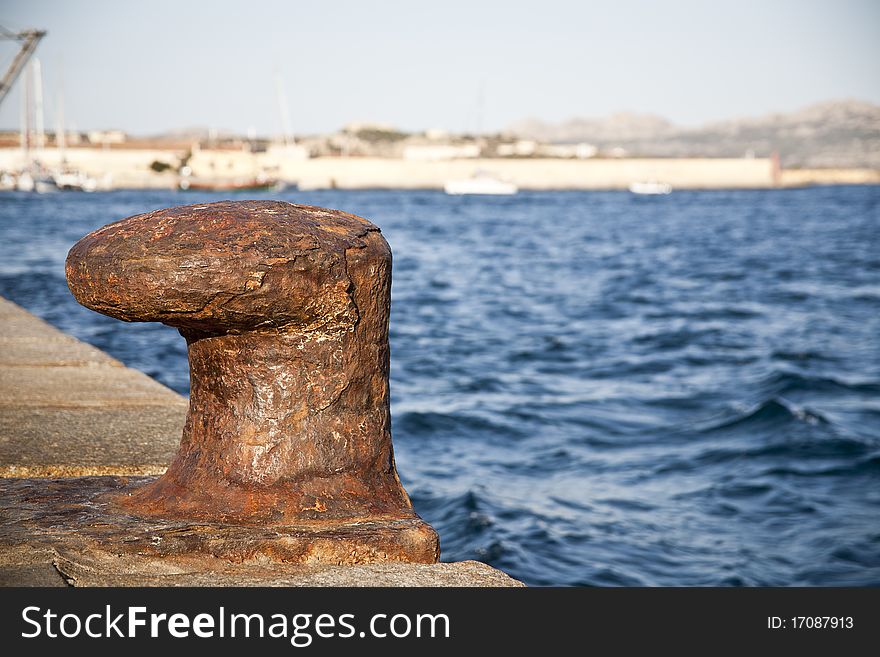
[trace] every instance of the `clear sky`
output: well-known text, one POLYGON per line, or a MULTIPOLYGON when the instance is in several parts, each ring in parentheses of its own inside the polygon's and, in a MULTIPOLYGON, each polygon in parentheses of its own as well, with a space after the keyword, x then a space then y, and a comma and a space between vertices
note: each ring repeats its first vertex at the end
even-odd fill
MULTIPOLYGON (((354 119, 385 122, 410 130, 438 127, 452 130, 499 129, 528 116, 555 121, 577 116, 600 116, 623 110, 658 113, 682 125, 797 108, 827 99, 856 98, 880 103, 880 1, 874 0, 526 0, 359 1, 201 0, 0 0, 0 25, 16 29, 35 27, 49 30, 37 53, 43 66, 48 128, 54 126, 53 107, 62 87, 68 128, 118 127, 139 135, 192 126, 210 126, 244 132, 253 126, 261 136, 281 131, 275 81, 277 70, 286 92, 294 133, 331 131, 354 119)), ((18 88, 0 105, 0 128, 17 129, 21 112, 18 88)), ((0 42, 0 66, 7 66, 17 48, 11 42, 0 42)))

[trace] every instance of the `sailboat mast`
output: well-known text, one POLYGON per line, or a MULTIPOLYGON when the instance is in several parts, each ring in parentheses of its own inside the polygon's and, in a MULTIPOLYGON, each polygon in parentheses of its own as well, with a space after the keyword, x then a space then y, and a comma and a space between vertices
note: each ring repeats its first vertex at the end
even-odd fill
POLYGON ((64 111, 63 94, 59 91, 57 100, 56 123, 56 146, 59 152, 60 160, 62 164, 66 162, 66 136, 64 124, 64 111))
POLYGON ((25 162, 27 158, 27 105, 26 82, 20 89, 20 148, 25 162))
POLYGON ((475 135, 478 139, 481 136, 483 128, 483 119, 485 100, 485 81, 481 81, 478 88, 475 118, 475 135))
POLYGON ((23 100, 23 149, 26 163, 29 162, 32 136, 32 92, 33 82, 32 67, 29 62, 24 79, 23 100))
POLYGON ((287 101, 283 86, 282 80, 280 74, 276 70, 275 77, 276 95, 278 103, 283 133, 283 138, 285 146, 290 146, 294 144, 290 123, 287 101))
POLYGON ((45 145, 45 132, 43 102, 43 88, 42 81, 41 64, 39 58, 33 58, 34 93, 35 125, 36 130, 35 143, 35 148, 43 148, 45 145))

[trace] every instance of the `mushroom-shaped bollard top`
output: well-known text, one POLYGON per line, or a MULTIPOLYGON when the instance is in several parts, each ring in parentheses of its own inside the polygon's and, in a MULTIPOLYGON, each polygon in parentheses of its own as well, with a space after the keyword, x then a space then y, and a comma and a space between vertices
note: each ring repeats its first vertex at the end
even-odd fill
POLYGON ((253 331, 316 332, 351 331, 358 321, 358 306, 349 288, 359 283, 380 292, 390 271, 391 251, 376 226, 361 218, 337 211, 270 201, 216 203, 170 208, 128 218, 97 230, 81 239, 70 251, 67 261, 68 285, 80 304, 123 321, 164 322, 196 337, 253 331), (367 271, 357 271, 359 265, 365 266, 367 271))
MULTIPOLYGON (((80 304, 124 321, 158 321, 178 328, 187 341, 191 372, 190 407, 178 454, 164 476, 114 501, 135 514, 240 523, 281 525, 417 519, 395 470, 390 431, 388 376, 389 368, 388 329, 390 298, 391 252, 379 229, 364 219, 338 211, 273 201, 217 202, 160 210, 118 221, 87 235, 71 249, 67 261, 68 285, 80 304)), ((436 560, 436 534, 419 520, 421 539, 436 560)))

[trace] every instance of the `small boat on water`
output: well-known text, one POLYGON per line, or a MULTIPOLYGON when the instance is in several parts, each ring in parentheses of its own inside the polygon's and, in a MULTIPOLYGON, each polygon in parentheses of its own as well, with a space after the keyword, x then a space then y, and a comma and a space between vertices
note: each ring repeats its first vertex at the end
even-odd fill
POLYGON ((93 192, 98 189, 98 183, 96 179, 81 172, 67 169, 53 173, 52 178, 56 187, 61 190, 76 191, 93 192))
POLYGON ((19 173, 16 179, 15 190, 25 192, 48 193, 59 190, 53 179, 37 171, 33 173, 26 170, 19 173))
POLYGON ((468 179, 456 180, 448 181, 444 186, 445 194, 454 195, 512 195, 518 193, 518 187, 513 183, 501 180, 485 172, 479 172, 468 179))
POLYGON ((34 192, 36 187, 34 178, 28 171, 23 171, 16 177, 15 188, 17 191, 30 192, 34 192))
POLYGON ((672 188, 671 184, 654 181, 643 181, 641 182, 634 182, 629 185, 629 191, 635 194, 644 195, 666 195, 672 193, 672 188))

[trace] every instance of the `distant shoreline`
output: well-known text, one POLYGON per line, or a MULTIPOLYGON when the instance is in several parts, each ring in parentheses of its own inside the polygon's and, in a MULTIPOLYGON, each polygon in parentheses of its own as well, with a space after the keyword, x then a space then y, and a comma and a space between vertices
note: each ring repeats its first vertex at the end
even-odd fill
MULTIPOLYGON (((764 189, 829 184, 880 184, 880 171, 867 169, 778 169, 772 158, 600 158, 578 159, 548 158, 465 158, 442 160, 414 160, 374 157, 289 157, 284 151, 252 152, 229 149, 201 149, 194 153, 164 149, 80 148, 66 150, 66 165, 100 180, 102 189, 146 189, 177 188, 180 180, 177 172, 184 160, 195 178, 219 183, 252 180, 259 176, 298 185, 302 189, 442 189, 447 181, 466 179, 481 171, 516 184, 522 190, 603 190, 626 189, 633 182, 658 181, 670 184, 675 189, 764 189), (160 172, 153 170, 157 162, 167 169, 160 172)), ((0 148, 0 171, 14 172, 23 169, 27 163, 20 148, 0 148)), ((61 167, 61 157, 57 148, 33 150, 30 156, 49 170, 61 167)))

